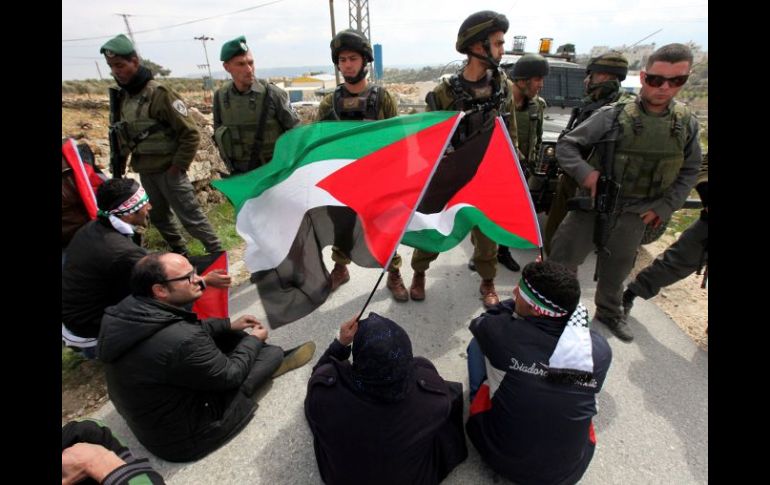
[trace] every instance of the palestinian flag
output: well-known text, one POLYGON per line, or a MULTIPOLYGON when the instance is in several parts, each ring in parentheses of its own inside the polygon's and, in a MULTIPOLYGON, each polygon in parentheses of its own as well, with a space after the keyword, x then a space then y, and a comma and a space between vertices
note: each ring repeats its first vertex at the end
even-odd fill
MULTIPOLYGON (((213 318, 229 318, 229 288, 218 288, 211 286, 207 286, 203 292, 201 297, 193 303, 192 310, 197 314, 200 319, 213 318)), ((228 271, 228 256, 226 251, 207 254, 202 256, 189 256, 188 258, 191 264, 195 267, 198 274, 202 277, 215 270, 221 270, 228 271)))
POLYGON ((503 120, 498 117, 487 127, 464 142, 460 148, 447 154, 440 164, 415 214, 401 243, 430 252, 442 252, 453 248, 463 240, 474 226, 478 226, 484 234, 499 244, 521 249, 534 249, 542 246, 542 240, 533 203, 530 196, 527 183, 503 120))
POLYGON ((95 191, 103 182, 93 167, 93 161, 89 164, 84 162, 75 140, 71 138, 67 138, 62 144, 62 154, 68 165, 71 167, 76 187, 90 218, 95 220, 97 213, 97 207, 95 191))
POLYGON ((230 198, 237 210, 236 228, 247 243, 245 258, 272 326, 288 323, 308 314, 323 303, 329 295, 329 275, 322 258, 321 249, 333 243, 347 253, 357 265, 386 268, 399 242, 429 250, 446 251, 461 241, 474 224, 488 230, 492 238, 516 247, 536 247, 539 242, 536 222, 531 222, 524 236, 506 232, 521 225, 514 214, 502 224, 481 213, 488 209, 494 214, 511 210, 511 200, 523 197, 528 205, 526 217, 534 214, 525 184, 505 131, 495 136, 498 124, 492 119, 488 129, 438 164, 462 116, 455 112, 431 112, 373 122, 354 121, 322 122, 291 129, 278 140, 274 158, 270 163, 244 175, 213 182, 214 186, 230 198), (490 171, 478 170, 478 166, 491 160, 485 154, 492 140, 496 143, 490 157, 501 157, 490 170, 506 164, 507 175, 494 184, 494 190, 503 189, 499 197, 478 198, 487 193, 479 185, 488 181, 490 171), (469 190, 470 202, 455 200, 459 190, 478 178, 475 189, 469 190), (416 234, 403 234, 418 202, 420 211, 408 228, 416 234), (449 216, 442 216, 447 201, 452 212, 449 216), (428 183, 435 170, 439 181, 428 183), (471 163, 466 163, 468 153, 473 154, 471 163), (504 206, 498 209, 490 207, 496 203, 504 206), (508 181, 514 185, 504 186, 502 181, 508 181))

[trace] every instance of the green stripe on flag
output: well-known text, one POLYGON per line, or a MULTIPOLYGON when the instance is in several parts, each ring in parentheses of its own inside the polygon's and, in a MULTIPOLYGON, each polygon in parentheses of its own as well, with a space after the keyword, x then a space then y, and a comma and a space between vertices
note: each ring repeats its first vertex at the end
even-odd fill
POLYGON ((461 242, 474 226, 479 226, 482 232, 496 242, 516 249, 533 249, 538 247, 522 238, 502 228, 493 222, 478 209, 474 207, 464 207, 457 212, 451 234, 445 235, 436 230, 430 229, 415 231, 408 231, 402 239, 401 244, 431 252, 442 252, 450 250, 461 242))
POLYGON ((455 116, 457 112, 437 111, 397 117, 379 121, 340 121, 318 122, 294 128, 283 134, 277 141, 271 162, 248 173, 226 179, 213 181, 212 185, 226 195, 234 205, 237 213, 246 201, 257 196, 288 178, 297 168, 315 162, 333 159, 358 159, 404 138, 455 116))

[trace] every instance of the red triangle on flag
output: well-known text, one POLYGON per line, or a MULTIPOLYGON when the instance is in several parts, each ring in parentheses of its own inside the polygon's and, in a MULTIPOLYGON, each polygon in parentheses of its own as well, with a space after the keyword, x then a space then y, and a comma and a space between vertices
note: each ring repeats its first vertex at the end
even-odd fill
POLYGON ((474 177, 451 198, 447 204, 448 208, 457 204, 464 203, 474 206, 502 228, 530 242, 537 247, 543 246, 533 203, 530 197, 528 185, 519 167, 519 163, 514 153, 503 122, 499 116, 483 158, 474 177), (500 194, 505 194, 505 203, 501 203, 500 194), (527 217, 521 216, 528 213, 527 217))
POLYGON ((366 243, 373 256, 384 268, 402 236, 411 215, 418 202, 458 120, 460 114, 402 139, 361 158, 324 178, 317 185, 356 212, 362 224, 366 243))

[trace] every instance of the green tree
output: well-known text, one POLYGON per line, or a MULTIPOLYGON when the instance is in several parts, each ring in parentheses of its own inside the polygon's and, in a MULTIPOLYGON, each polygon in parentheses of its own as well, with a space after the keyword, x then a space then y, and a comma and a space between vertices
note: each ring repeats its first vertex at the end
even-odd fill
POLYGON ((143 65, 152 72, 153 76, 157 76, 164 77, 169 75, 171 71, 170 69, 167 69, 160 65, 153 62, 146 58, 142 58, 142 65, 143 65))

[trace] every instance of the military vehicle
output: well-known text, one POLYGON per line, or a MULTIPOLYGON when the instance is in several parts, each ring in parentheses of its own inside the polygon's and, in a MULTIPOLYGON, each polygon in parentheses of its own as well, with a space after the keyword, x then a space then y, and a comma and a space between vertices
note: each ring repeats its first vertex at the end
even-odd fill
MULTIPOLYGON (((547 59, 549 66, 549 73, 544 80, 544 85, 539 95, 546 100, 547 106, 544 114, 543 135, 540 153, 534 165, 534 173, 528 174, 530 190, 537 212, 548 212, 552 201, 560 171, 555 154, 555 150, 557 139, 568 123, 572 108, 579 105, 585 89, 583 82, 586 76, 585 67, 575 63, 575 49, 573 44, 565 44, 559 47, 556 54, 550 54, 551 38, 541 38, 538 53, 547 59)), ((501 66, 512 77, 513 66, 524 54, 525 36, 515 36, 513 50, 503 55, 501 66)))

